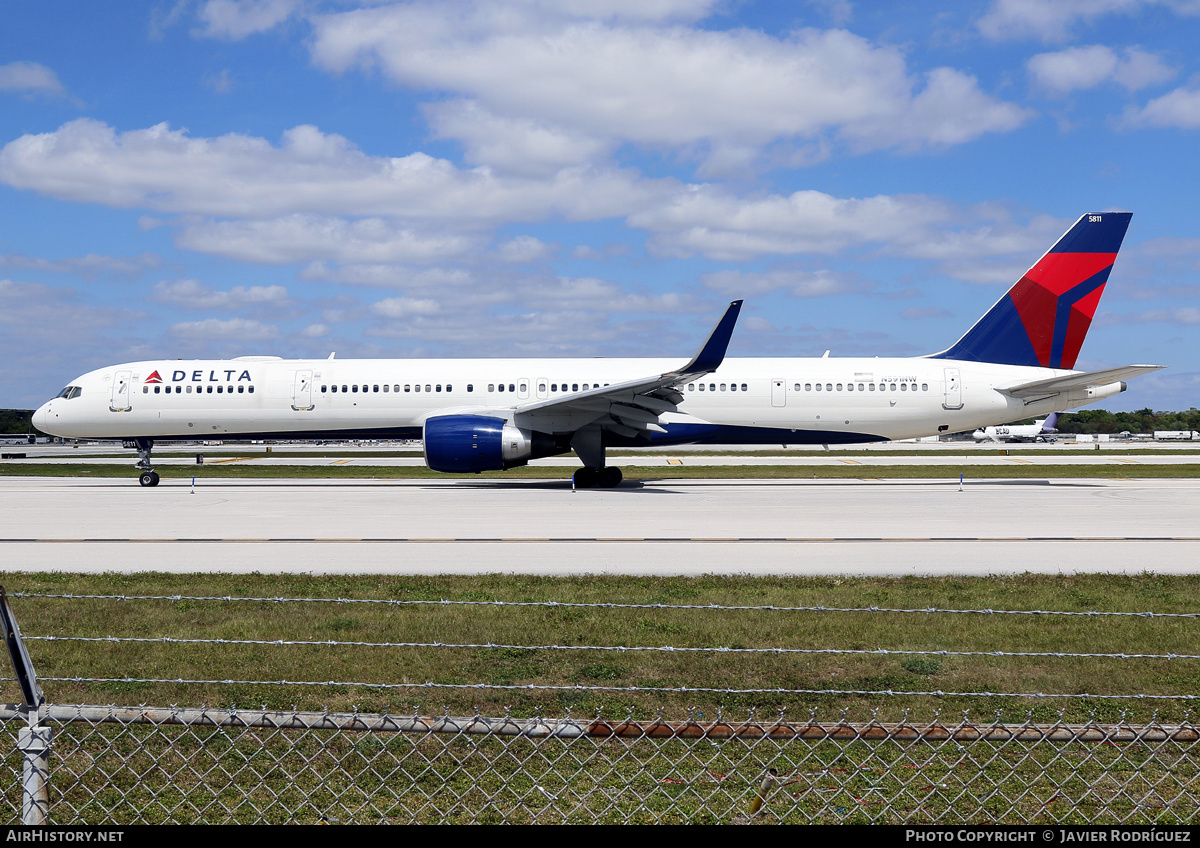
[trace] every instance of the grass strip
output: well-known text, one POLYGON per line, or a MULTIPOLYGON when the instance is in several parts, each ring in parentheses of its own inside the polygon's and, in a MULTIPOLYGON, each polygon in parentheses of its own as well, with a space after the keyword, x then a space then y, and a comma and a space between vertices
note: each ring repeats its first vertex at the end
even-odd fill
POLYGON ((469 643, 528 647, 430 648, 30 641, 30 654, 41 677, 115 678, 113 682, 46 682, 51 703, 169 704, 404 712, 499 713, 510 706, 516 715, 580 713, 650 718, 662 707, 668 717, 683 717, 690 706, 711 716, 719 706, 730 718, 786 712, 792 719, 836 718, 842 709, 862 721, 879 708, 881 720, 898 719, 903 709, 928 718, 938 709, 1006 720, 1065 720, 1183 719, 1187 704, 1102 698, 933 697, 904 693, 915 691, 1023 693, 1188 694, 1200 692, 1200 660, 1035 657, 953 657, 933 651, 1195 653, 1195 619, 971 615, 916 613, 529 606, 386 605, 197 600, 188 597, 333 598, 798 607, 1090 610, 1195 612, 1200 577, 1152 575, 875 578, 634 577, 227 575, 11 573, 4 578, 7 592, 171 596, 164 600, 13 598, 11 604, 25 636, 162 637, 201 639, 469 643), (922 656, 832 654, 790 655, 725 653, 720 648, 797 647, 926 651, 922 656), (894 694, 673 693, 594 690, 630 687, 889 691, 894 694), (571 687, 561 691, 478 689, 376 690, 349 683, 438 683, 571 687), (617 653, 591 650, 549 650, 548 646, 668 645, 706 648, 710 651, 617 653), (145 683, 123 677, 244 681, 207 684, 145 683), (328 687, 276 686, 247 681, 341 681, 328 687))

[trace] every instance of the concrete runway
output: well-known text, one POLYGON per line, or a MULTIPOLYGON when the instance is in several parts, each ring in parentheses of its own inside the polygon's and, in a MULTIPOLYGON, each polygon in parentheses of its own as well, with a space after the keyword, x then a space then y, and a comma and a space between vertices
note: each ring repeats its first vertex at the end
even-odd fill
POLYGON ((889 575, 1108 572, 1197 573, 1200 567, 1200 480, 1010 480, 958 482, 922 480, 694 480, 624 485, 614 490, 571 491, 569 484, 553 481, 206 481, 193 493, 184 481, 165 480, 157 489, 140 489, 133 480, 0 478, 0 570, 231 572, 636 574, 889 575))

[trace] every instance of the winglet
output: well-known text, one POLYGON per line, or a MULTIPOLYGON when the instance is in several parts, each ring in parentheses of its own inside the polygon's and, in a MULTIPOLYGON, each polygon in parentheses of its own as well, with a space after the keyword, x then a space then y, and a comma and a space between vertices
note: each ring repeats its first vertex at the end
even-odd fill
POLYGON ((725 355, 744 300, 734 300, 729 306, 696 356, 685 366, 677 372, 681 376, 709 373, 720 367, 725 355))

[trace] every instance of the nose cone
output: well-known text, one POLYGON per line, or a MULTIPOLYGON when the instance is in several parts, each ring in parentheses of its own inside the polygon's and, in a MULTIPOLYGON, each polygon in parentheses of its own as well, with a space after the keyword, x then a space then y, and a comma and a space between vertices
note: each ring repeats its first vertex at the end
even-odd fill
POLYGON ((52 401, 44 404, 32 414, 32 422, 35 428, 42 432, 49 433, 50 409, 52 401))

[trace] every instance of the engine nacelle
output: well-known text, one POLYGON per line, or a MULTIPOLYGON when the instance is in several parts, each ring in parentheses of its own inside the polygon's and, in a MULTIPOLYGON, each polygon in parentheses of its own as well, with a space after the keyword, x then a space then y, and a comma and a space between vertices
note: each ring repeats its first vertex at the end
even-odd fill
POLYGON ((1082 390, 1069 392, 1068 399, 1072 404, 1084 404, 1111 397, 1126 391, 1127 384, 1122 381, 1097 386, 1093 386, 1082 390))
POLYGON ((427 419, 424 426, 424 450, 427 467, 435 471, 456 473, 501 470, 525 464, 529 459, 552 455, 558 451, 551 436, 521 429, 499 417, 466 414, 438 416, 427 419))

